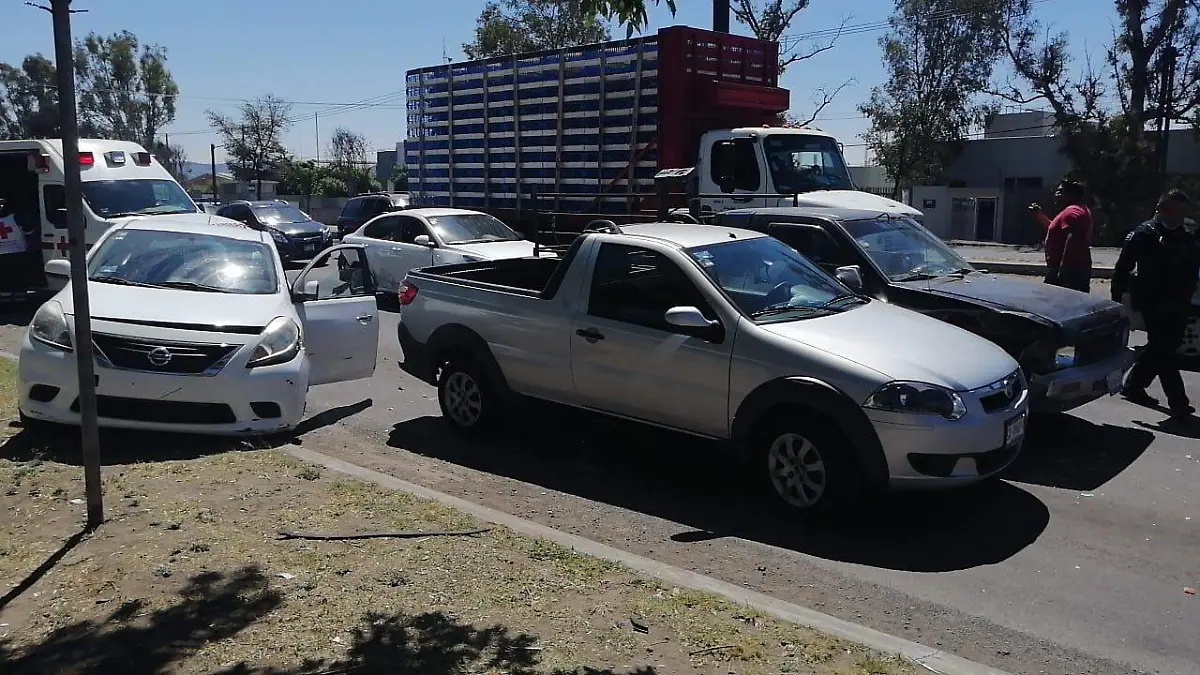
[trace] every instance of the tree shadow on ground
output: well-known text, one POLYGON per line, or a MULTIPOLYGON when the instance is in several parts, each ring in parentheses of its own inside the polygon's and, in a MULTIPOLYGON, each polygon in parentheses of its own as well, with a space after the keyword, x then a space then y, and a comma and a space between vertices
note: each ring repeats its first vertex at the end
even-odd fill
MULTIPOLYGON (((58 629, 36 644, 14 646, 11 640, 0 640, 0 660, 15 673, 89 672, 149 675, 173 671, 206 645, 231 638, 283 604, 283 595, 269 587, 268 580, 257 567, 247 566, 229 575, 208 571, 191 578, 179 594, 179 602, 142 617, 143 603, 137 600, 124 603, 102 620, 86 620, 58 629)), ((477 628, 440 612, 384 614, 370 611, 352 631, 352 640, 345 656, 339 659, 307 659, 293 666, 274 666, 244 662, 223 666, 220 675, 303 675, 323 673, 458 675, 474 672, 500 672, 523 675, 545 672, 537 668, 539 652, 536 636, 512 632, 502 625, 477 628)), ((551 675, 615 675, 615 671, 585 667, 574 670, 555 670, 551 675)), ((629 675, 654 675, 649 667, 628 671, 629 675)))

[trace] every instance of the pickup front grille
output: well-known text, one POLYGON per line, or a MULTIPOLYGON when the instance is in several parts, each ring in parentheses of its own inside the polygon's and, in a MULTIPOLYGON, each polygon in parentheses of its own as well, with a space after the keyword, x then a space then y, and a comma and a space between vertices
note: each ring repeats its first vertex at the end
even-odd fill
POLYGON ((120 369, 178 375, 199 375, 210 376, 219 373, 240 345, 177 342, 152 340, 98 333, 93 333, 94 353, 104 366, 120 369))

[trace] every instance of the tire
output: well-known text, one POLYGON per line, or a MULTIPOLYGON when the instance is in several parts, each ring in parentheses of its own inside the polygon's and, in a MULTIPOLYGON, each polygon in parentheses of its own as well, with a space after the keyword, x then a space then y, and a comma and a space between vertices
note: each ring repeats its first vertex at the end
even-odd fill
POLYGON ((826 420, 803 415, 790 414, 766 425, 759 435, 753 458, 757 479, 775 506, 787 513, 809 519, 824 520, 851 515, 861 503, 864 491, 862 473, 849 448, 849 441, 826 420))
POLYGON ((454 429, 465 436, 475 436, 496 429, 502 416, 501 411, 501 397, 485 371, 476 360, 466 354, 456 353, 443 361, 438 378, 438 401, 443 416, 454 429))

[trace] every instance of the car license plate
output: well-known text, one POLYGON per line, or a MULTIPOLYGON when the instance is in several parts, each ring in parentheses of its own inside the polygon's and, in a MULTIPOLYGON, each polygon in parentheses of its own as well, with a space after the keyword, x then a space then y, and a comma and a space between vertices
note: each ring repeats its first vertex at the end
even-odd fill
POLYGON ((1111 394, 1115 394, 1119 392, 1122 386, 1122 382, 1124 373, 1122 370, 1118 370, 1109 373, 1105 380, 1107 391, 1111 394))
POLYGON ((1007 421, 1005 425, 1005 447, 1011 447, 1021 442, 1025 434, 1027 416, 1024 412, 1020 415, 1007 421))

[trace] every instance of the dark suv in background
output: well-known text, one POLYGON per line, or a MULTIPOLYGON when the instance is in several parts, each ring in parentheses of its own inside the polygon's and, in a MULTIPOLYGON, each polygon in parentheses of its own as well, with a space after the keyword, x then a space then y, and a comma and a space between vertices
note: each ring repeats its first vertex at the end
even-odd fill
POLYGON ((356 196, 349 199, 342 209, 336 224, 340 236, 352 233, 368 221, 377 216, 387 212, 402 210, 410 206, 409 193, 371 193, 356 196))
POLYGON ((226 204, 218 209, 216 215, 233 219, 271 234, 283 262, 310 259, 333 243, 330 233, 324 225, 315 221, 294 205, 282 200, 265 201, 239 201, 226 204))

